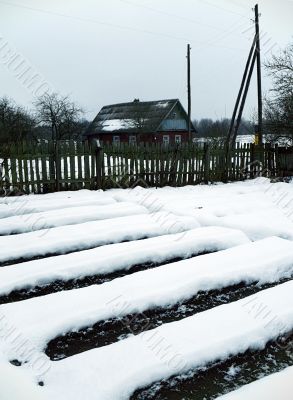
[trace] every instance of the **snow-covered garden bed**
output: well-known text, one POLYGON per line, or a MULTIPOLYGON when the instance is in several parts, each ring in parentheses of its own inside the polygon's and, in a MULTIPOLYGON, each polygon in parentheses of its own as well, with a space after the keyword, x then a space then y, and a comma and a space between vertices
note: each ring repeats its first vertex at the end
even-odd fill
POLYGON ((104 192, 79 191, 5 198, 0 198, 0 399, 21 398, 14 386, 23 385, 23 398, 35 399, 78 400, 168 399, 173 398, 204 400, 224 395, 223 400, 251 398, 268 398, 273 384, 284 380, 289 383, 290 367, 280 375, 269 376, 293 365, 292 329, 293 325, 293 183, 271 183, 268 179, 260 178, 255 180, 229 184, 205 185, 155 189, 114 189, 104 192), (266 375, 263 381, 251 383, 266 375))

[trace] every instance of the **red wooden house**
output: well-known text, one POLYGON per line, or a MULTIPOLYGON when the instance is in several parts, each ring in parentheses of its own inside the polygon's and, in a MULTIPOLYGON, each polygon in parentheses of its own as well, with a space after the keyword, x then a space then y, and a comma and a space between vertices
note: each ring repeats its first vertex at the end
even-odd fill
MULTIPOLYGON (((103 143, 119 143, 121 142, 133 144, 141 142, 148 143, 180 144, 188 141, 188 116, 186 112, 178 99, 143 102, 136 99, 133 102, 104 106, 90 125, 85 135, 87 139, 97 138, 103 143)), ((196 131, 191 123, 191 133, 193 138, 196 131)))

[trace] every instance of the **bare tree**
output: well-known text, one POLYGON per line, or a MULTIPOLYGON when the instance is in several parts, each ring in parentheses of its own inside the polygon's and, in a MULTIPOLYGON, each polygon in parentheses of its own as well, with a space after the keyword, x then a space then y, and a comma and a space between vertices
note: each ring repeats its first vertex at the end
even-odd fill
POLYGON ((80 119, 83 112, 81 108, 80 108, 67 97, 69 96, 62 96, 56 93, 50 94, 46 93, 35 102, 37 120, 40 125, 50 126, 52 140, 70 139, 79 135, 78 129, 80 125, 80 119))
POLYGON ((19 141, 30 138, 30 139, 34 137, 35 120, 30 113, 21 107, 16 105, 12 100, 6 97, 2 97, 0 100, 0 140, 2 143, 5 142, 19 141))
POLYGON ((288 139, 293 145, 293 44, 291 44, 277 56, 273 56, 271 60, 265 64, 269 74, 273 80, 273 87, 270 92, 272 97, 266 99, 265 104, 265 124, 266 130, 274 141, 282 138, 288 139))

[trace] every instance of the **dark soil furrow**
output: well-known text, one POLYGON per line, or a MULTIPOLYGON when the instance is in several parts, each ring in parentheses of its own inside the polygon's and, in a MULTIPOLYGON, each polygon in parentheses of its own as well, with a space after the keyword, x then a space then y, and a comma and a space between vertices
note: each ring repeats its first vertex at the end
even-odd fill
POLYGON ((259 351, 251 350, 239 355, 231 357, 224 361, 218 361, 204 367, 188 371, 184 375, 176 376, 170 378, 153 384, 150 387, 138 390, 131 396, 130 400, 211 400, 232 391, 261 378, 280 371, 288 367, 293 365, 293 332, 290 332, 287 336, 267 344, 265 348, 259 351))
MULTIPOLYGON (((100 284, 138 272, 154 268, 173 262, 182 260, 182 258, 174 258, 170 259, 167 259, 160 263, 150 262, 134 265, 127 269, 122 269, 108 274, 88 276, 78 279, 72 279, 67 281, 59 280, 54 281, 48 284, 40 285, 27 289, 22 289, 16 290, 8 294, 9 295, 0 296, 0 305, 29 299, 63 291, 71 290, 100 284)), ((206 252, 191 255, 187 258, 195 257, 209 253, 206 252)))
POLYGON ((136 335, 144 331, 155 328, 165 323, 176 321, 215 307, 224 304, 239 300, 260 291, 277 285, 293 279, 290 277, 276 283, 271 283, 259 286, 256 282, 249 285, 242 283, 219 290, 214 290, 207 292, 200 292, 191 298, 165 308, 160 308, 150 309, 138 314, 129 314, 123 317, 110 319, 98 322, 94 325, 75 332, 70 332, 64 335, 56 338, 49 342, 45 351, 51 360, 60 360, 73 355, 79 353, 92 349, 108 345, 123 339, 130 335, 136 335))
MULTIPOLYGON (((108 245, 120 243, 125 243, 133 240, 122 240, 118 242, 111 242, 111 241, 104 243, 99 244, 101 245, 96 245, 85 247, 81 249, 75 248, 70 249, 72 250, 64 251, 57 251, 51 252, 49 251, 44 254, 31 257, 32 256, 22 257, 16 258, 11 260, 5 261, 0 262, 0 268, 3 267, 30 261, 42 259, 50 257, 62 255, 69 254, 86 250, 90 250, 96 248, 108 245)), ((135 241, 147 239, 149 237, 143 237, 135 239, 135 241)))

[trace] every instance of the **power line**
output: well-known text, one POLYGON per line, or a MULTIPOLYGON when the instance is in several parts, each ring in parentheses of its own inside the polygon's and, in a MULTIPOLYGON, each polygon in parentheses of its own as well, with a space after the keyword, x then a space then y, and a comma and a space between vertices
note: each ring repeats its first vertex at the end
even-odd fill
MULTIPOLYGON (((220 35, 221 36, 216 36, 210 40, 206 42, 204 46, 197 48, 199 50, 203 49, 206 46, 210 46, 221 47, 215 44, 221 41, 227 37, 232 34, 237 30, 244 27, 244 24, 246 27, 246 22, 239 25, 237 22, 230 26, 230 28, 226 29, 224 34, 220 35), (235 25, 236 23, 236 27, 235 25)), ((239 21, 244 18, 242 16, 238 21, 239 23, 239 21)))
POLYGON ((239 1, 231 0, 227 0, 233 3, 234 5, 246 10, 247 8, 247 6, 242 3, 237 2, 239 1))
POLYGON ((199 2, 204 3, 210 6, 221 10, 232 14, 244 17, 249 19, 250 18, 242 14, 235 11, 230 10, 221 6, 220 6, 217 4, 212 3, 206 0, 202 0, 199 2))
POLYGON ((117 0, 128 5, 148 10, 158 14, 163 15, 180 20, 206 27, 219 31, 225 31, 225 29, 209 24, 190 18, 167 12, 156 8, 141 4, 138 4, 128 0, 117 0))
POLYGON ((244 27, 245 24, 246 27, 246 23, 238 25, 235 27, 231 29, 227 30, 227 32, 219 37, 218 37, 214 40, 207 43, 207 45, 214 45, 220 41, 224 39, 235 32, 237 30, 244 27))
POLYGON ((189 39, 183 37, 179 37, 171 35, 165 33, 155 32, 147 30, 136 28, 131 27, 124 25, 120 25, 106 22, 86 17, 81 17, 58 12, 30 6, 25 5, 16 3, 12 3, 0 0, 0 4, 1 3, 7 6, 26 9, 27 10, 33 11, 45 14, 64 18, 77 20, 83 22, 87 22, 100 25, 119 29, 126 30, 143 33, 154 35, 162 36, 178 40, 183 40, 185 41, 189 39))
MULTIPOLYGON (((49 15, 52 15, 68 19, 78 20, 78 21, 91 23, 113 28, 146 34, 154 36, 159 36, 181 41, 190 42, 196 43, 200 45, 206 45, 206 43, 185 37, 180 37, 176 36, 166 33, 156 32, 148 30, 130 27, 131 26, 121 25, 115 24, 97 20, 92 18, 86 18, 53 11, 49 10, 46 10, 39 8, 16 3, 12 3, 0 0, 0 4, 1 3, 7 6, 13 7, 20 8, 41 13, 49 15)), ((211 44, 212 47, 218 47, 225 48, 233 50, 244 50, 238 48, 226 46, 215 46, 211 44)))

